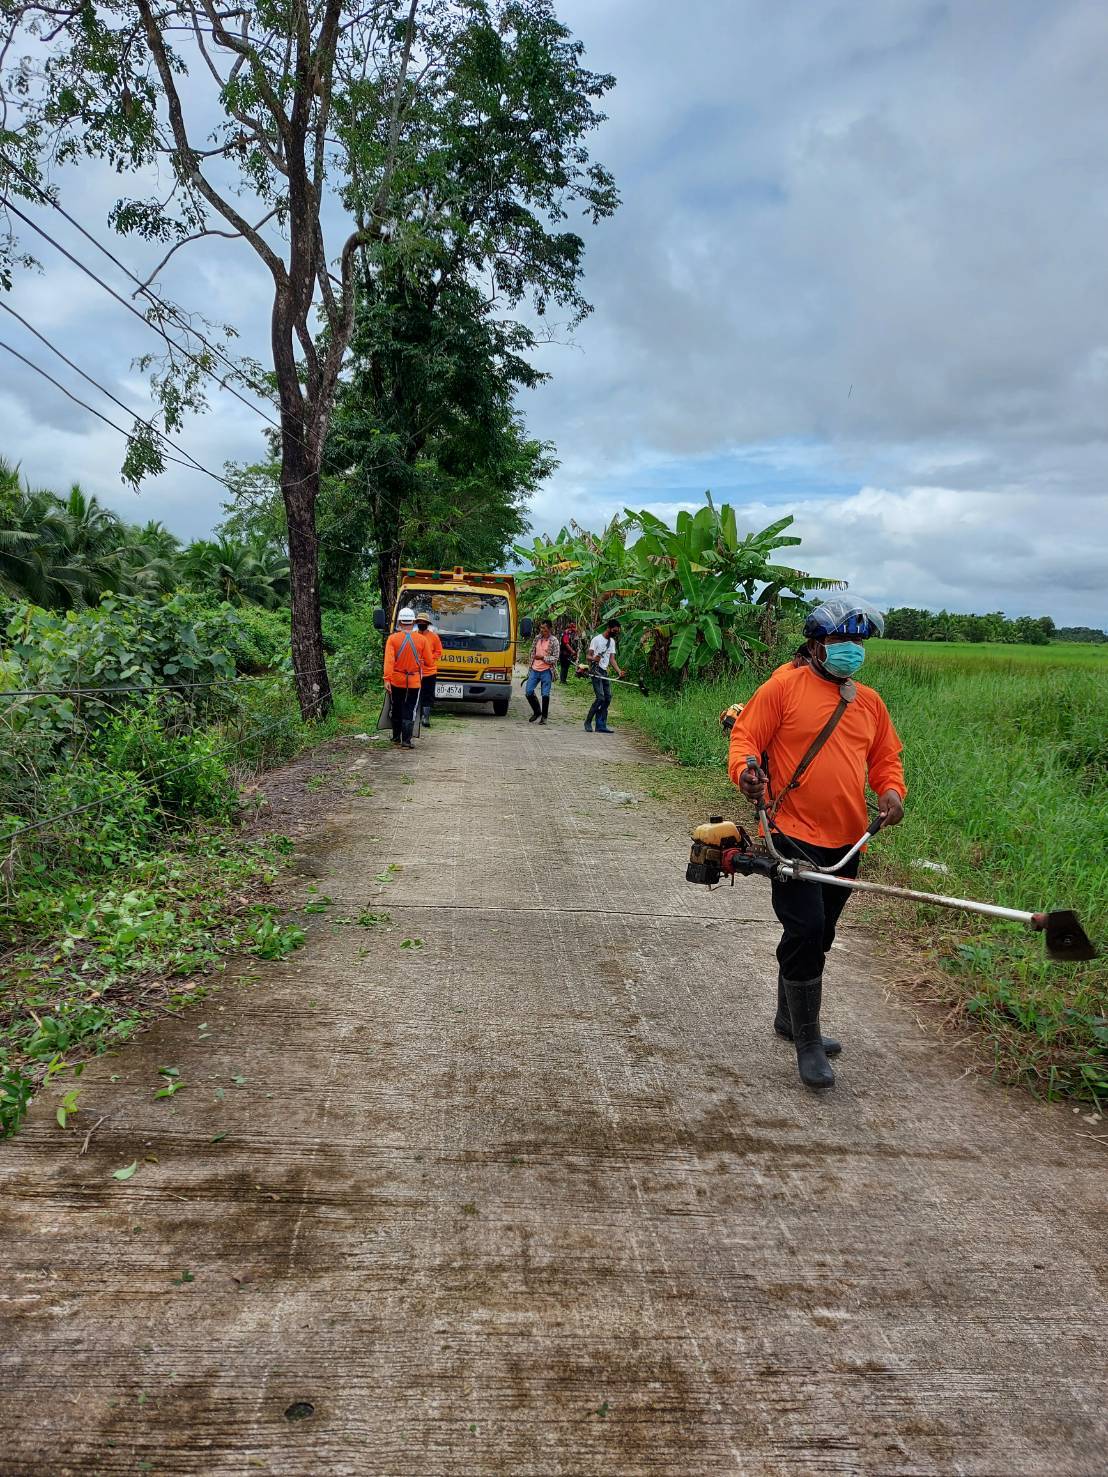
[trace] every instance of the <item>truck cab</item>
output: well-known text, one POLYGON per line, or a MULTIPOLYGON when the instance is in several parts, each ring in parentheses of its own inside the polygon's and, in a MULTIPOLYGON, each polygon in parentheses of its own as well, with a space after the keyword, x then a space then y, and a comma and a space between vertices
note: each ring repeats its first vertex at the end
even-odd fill
POLYGON ((375 612, 374 623, 378 630, 396 630, 398 609, 408 605, 418 614, 427 611, 444 647, 437 674, 435 698, 436 702, 490 703, 496 716, 507 714, 512 691, 512 676, 518 641, 531 638, 533 624, 529 618, 519 619, 514 576, 508 574, 471 572, 458 566, 451 570, 401 569, 397 599, 389 621, 383 608, 375 612))

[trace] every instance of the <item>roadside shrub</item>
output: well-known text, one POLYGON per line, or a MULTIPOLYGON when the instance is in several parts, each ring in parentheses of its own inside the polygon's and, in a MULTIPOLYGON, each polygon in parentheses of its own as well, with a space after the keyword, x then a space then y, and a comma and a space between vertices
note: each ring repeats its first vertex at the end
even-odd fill
MULTIPOLYGON (((70 875, 78 872, 93 875, 109 872, 133 860, 148 848, 159 826, 147 792, 133 785, 133 776, 110 771, 84 755, 44 776, 35 793, 34 816, 59 817, 49 825, 15 840, 19 860, 33 871, 57 870, 70 875)), ((10 815, 3 818, 4 832, 26 823, 27 815, 10 815)))
POLYGON ((251 674, 291 670, 290 650, 291 638, 290 612, 285 608, 269 610, 256 606, 232 607, 225 605, 218 608, 226 624, 227 647, 239 672, 251 674))
POLYGON ((272 681, 260 681, 241 684, 235 691, 233 703, 221 718, 217 738, 218 746, 234 745, 228 758, 237 770, 252 772, 277 763, 297 753, 304 743, 308 730, 300 718, 295 696, 287 679, 275 677, 272 681))
MULTIPOLYGON (((234 663, 227 649, 230 615, 191 607, 186 596, 154 601, 127 596, 108 595, 93 609, 60 613, 23 603, 14 607, 0 639, 0 689, 126 687, 205 682, 234 676, 234 663)), ((92 694, 74 701, 75 718, 85 724, 96 719, 102 706, 110 713, 110 694, 92 694)), ((35 705, 45 700, 37 697, 24 702, 35 705)), ((16 705, 13 716, 27 709, 16 705)))
POLYGON ((168 820, 202 819, 231 820, 237 808, 237 791, 223 759, 216 752, 221 746, 211 733, 174 732, 174 709, 184 722, 189 718, 183 704, 164 704, 152 697, 141 706, 111 720, 98 733, 90 749, 91 756, 113 774, 129 776, 146 791, 152 805, 168 820))
POLYGON ((382 678, 384 635, 373 626, 373 615, 379 600, 376 590, 364 589, 344 607, 323 611, 323 624, 325 643, 331 658, 329 665, 332 684, 359 695, 381 686, 382 678))

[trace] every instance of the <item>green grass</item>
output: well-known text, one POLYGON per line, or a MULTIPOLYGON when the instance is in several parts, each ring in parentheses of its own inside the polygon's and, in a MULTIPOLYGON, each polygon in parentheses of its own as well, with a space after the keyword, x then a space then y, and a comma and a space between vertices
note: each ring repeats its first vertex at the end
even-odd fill
POLYGON ((946 668, 973 671, 1028 673, 1052 671, 1061 668, 1095 671, 1108 675, 1108 644, 1056 643, 1045 645, 1016 645, 1004 643, 965 643, 915 642, 890 640, 871 643, 867 660, 872 664, 893 660, 912 660, 919 663, 940 663, 946 668))
MULTIPOLYGON (((96 872, 65 863, 65 850, 26 868, 0 910, 0 1140, 17 1130, 37 1089, 63 1073, 79 1074, 86 1059, 124 1044, 159 1011, 175 1011, 204 998, 232 954, 250 954, 265 960, 282 959, 304 941, 304 932, 267 901, 267 891, 290 844, 276 838, 267 845, 247 843, 231 825, 219 825, 141 837, 109 867, 96 872)), ((350 730, 359 731, 376 721, 376 696, 338 694, 333 713, 319 725, 304 725, 282 696, 287 722, 267 736, 250 739, 260 724, 246 725, 236 755, 245 769, 266 767, 350 730)), ((74 827, 102 824, 99 810, 72 819, 74 827)), ((72 836, 68 854, 82 854, 72 836)))
MULTIPOLYGON (((869 646, 863 678, 883 694, 904 743, 909 793, 905 823, 875 841, 865 870, 871 876, 1025 909, 1074 908, 1094 941, 1102 944, 1108 894, 1108 651, 1074 645, 1030 647, 874 642, 869 646), (919 867, 920 860, 943 863, 946 875, 919 867)), ((1046 962, 1039 937, 1012 925, 936 908, 887 903, 878 909, 886 937, 897 941, 907 930, 933 958, 944 996, 985 1030, 998 1074, 1051 1096, 1063 1094, 1094 1101, 1108 1100, 1108 961, 1065 966, 1046 962)), ((737 678, 689 687, 677 697, 643 697, 622 688, 616 706, 683 765, 697 768, 715 805, 726 751, 717 716, 729 702, 749 697, 755 681, 737 678)), ((747 806, 736 795, 732 813, 741 818, 747 806)))

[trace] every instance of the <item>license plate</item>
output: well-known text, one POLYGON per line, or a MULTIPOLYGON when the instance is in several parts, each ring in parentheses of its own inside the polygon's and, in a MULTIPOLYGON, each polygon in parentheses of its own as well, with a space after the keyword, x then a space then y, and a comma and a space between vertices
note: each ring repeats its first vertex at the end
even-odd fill
POLYGON ((435 698, 448 699, 452 698, 461 699, 464 693, 464 687, 463 683, 447 682, 437 682, 435 689, 435 698))

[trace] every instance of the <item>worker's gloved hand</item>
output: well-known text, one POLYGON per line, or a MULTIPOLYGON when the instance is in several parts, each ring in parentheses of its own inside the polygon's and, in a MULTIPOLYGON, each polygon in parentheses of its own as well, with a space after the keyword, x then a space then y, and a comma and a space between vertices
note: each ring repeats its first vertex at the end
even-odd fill
POLYGON ((878 813, 884 827, 896 826, 904 819, 904 807, 903 800, 898 791, 890 789, 879 796, 878 813))
POLYGON ((760 768, 756 770, 745 769, 740 773, 739 782, 739 788, 746 798, 756 803, 763 801, 765 797, 766 776, 760 768))

